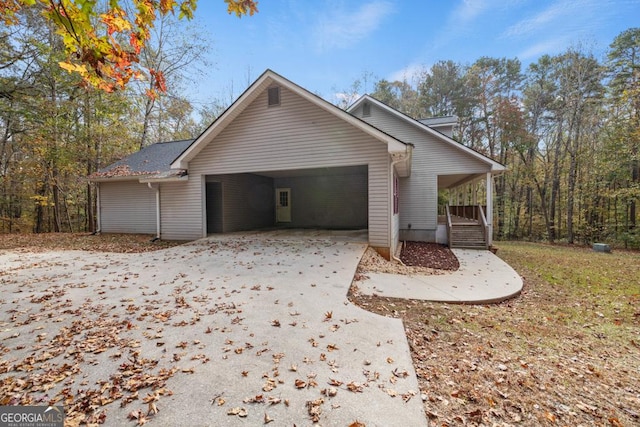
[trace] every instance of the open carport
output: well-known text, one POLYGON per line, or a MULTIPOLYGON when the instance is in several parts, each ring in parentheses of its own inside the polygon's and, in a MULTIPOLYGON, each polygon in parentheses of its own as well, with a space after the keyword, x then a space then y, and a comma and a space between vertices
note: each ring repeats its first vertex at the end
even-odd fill
POLYGON ((206 221, 208 234, 262 229, 276 226, 283 228, 314 228, 332 230, 359 229, 368 229, 368 167, 364 165, 354 166, 298 169, 294 170, 266 171, 252 173, 209 175, 205 177, 206 221))

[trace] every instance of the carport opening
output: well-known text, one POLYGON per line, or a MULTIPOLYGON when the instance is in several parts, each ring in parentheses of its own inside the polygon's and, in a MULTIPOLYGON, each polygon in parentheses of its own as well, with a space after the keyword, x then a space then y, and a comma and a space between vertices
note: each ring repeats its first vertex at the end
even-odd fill
POLYGON ((207 233, 212 233, 284 228, 338 230, 368 230, 368 165, 356 166, 286 170, 224 175, 212 175, 206 177, 206 185, 207 233), (283 188, 287 191, 286 197, 290 214, 287 221, 278 221, 277 208, 283 197, 283 188))

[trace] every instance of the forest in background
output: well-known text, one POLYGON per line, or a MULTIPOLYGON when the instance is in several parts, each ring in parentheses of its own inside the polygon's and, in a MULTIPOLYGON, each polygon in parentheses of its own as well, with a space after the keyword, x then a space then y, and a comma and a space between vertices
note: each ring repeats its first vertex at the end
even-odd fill
MULTIPOLYGON (((508 166, 508 172, 495 179, 495 239, 517 239, 589 243, 598 240, 629 248, 640 248, 639 215, 640 185, 640 28, 625 30, 612 41, 606 58, 598 59, 587 48, 575 46, 558 55, 544 55, 525 69, 518 59, 480 57, 472 65, 443 60, 402 81, 377 80, 372 96, 414 118, 455 115, 460 119, 454 139, 508 166)), ((155 81, 137 81, 122 91, 108 93, 85 86, 79 77, 62 70, 58 64, 65 57, 62 41, 40 14, 25 9, 18 24, 0 31, 0 233, 93 231, 95 224, 95 188, 84 178, 109 163, 154 142, 193 138, 209 125, 231 100, 216 100, 197 109, 184 95, 186 86, 211 69, 206 56, 212 43, 187 24, 171 16, 163 17, 155 26, 152 40, 141 54, 143 65, 163 73, 168 91, 149 97, 155 81)), ((337 106, 345 108, 359 91, 363 81, 355 81, 351 93, 337 106)))
MULTIPOLYGON (((454 139, 508 166, 508 172, 495 178, 494 231, 496 239, 545 241, 587 244, 597 241, 605 241, 627 248, 640 248, 640 233, 638 229, 640 187, 640 27, 621 32, 610 44, 606 58, 601 61, 582 46, 571 47, 559 55, 544 55, 524 69, 518 59, 482 57, 469 65, 448 61, 441 61, 404 81, 377 80, 372 96, 414 118, 454 115, 460 119, 454 139)), ((356 90, 363 82, 357 81, 353 86, 356 90)))

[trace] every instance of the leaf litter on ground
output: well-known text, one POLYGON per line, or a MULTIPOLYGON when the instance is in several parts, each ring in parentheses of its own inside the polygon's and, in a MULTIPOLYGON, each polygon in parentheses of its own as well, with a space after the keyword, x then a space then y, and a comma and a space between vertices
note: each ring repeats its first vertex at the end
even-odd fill
MULTIPOLYGON (((523 276, 525 286, 520 297, 495 305, 456 305, 360 295, 352 285, 350 300, 371 312, 403 319, 429 425, 519 425, 526 426, 585 425, 640 426, 640 253, 618 250, 611 254, 600 254, 583 247, 507 242, 498 242, 498 254, 523 276)), ((373 268, 364 260, 357 273, 362 279, 368 271, 403 270, 403 274, 413 274, 411 270, 397 264, 385 268, 385 261, 374 258, 373 268)), ((425 250, 421 268, 431 268, 441 262, 439 253, 432 261, 425 250)))

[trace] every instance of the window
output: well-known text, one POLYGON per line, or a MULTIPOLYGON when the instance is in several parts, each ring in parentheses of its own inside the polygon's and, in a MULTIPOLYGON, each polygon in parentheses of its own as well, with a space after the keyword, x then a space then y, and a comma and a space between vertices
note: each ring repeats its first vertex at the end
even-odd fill
POLYGON ((272 87, 268 89, 268 106, 276 106, 280 105, 280 87, 272 87))
POLYGON ((394 215, 399 213, 399 182, 398 178, 394 175, 393 190, 393 211, 394 215))
POLYGON ((279 203, 280 207, 288 207, 289 205, 289 192, 287 191, 283 191, 279 192, 279 203))
POLYGON ((362 112, 362 117, 369 117, 371 114, 371 107, 369 103, 367 102, 366 101, 363 105, 362 112))

